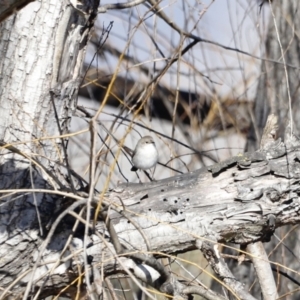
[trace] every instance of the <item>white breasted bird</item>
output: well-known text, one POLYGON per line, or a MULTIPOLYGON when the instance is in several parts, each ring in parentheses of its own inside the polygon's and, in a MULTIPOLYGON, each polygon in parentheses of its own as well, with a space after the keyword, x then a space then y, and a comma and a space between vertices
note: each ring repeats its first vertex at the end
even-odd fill
POLYGON ((133 166, 130 171, 137 171, 138 169, 145 170, 149 169, 155 166, 158 160, 158 152, 154 141, 152 137, 150 136, 145 136, 139 140, 136 146, 132 156, 132 160, 133 166))

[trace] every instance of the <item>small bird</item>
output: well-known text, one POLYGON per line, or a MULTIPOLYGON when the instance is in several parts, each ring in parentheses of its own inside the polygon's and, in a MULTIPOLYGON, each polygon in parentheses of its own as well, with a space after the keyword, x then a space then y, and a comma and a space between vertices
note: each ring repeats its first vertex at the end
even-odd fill
POLYGON ((158 160, 158 153, 153 138, 150 136, 145 136, 139 140, 136 146, 132 156, 132 160, 133 166, 130 171, 137 171, 138 169, 145 170, 149 169, 155 166, 158 160))

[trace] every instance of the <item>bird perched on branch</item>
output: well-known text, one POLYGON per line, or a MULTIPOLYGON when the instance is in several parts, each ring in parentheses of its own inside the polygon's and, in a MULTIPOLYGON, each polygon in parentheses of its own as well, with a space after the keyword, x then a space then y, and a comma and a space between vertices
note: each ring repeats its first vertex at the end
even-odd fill
POLYGON ((158 160, 158 152, 154 141, 152 137, 150 136, 145 136, 139 140, 136 146, 132 156, 132 160, 133 166, 130 171, 137 171, 138 169, 142 170, 146 170, 151 168, 155 166, 158 160))

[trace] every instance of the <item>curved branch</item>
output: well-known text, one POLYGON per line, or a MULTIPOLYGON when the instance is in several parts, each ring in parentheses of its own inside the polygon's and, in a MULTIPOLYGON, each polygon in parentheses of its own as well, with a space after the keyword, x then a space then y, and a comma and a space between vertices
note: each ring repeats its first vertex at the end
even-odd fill
POLYGON ((98 8, 98 13, 104 13, 108 11, 106 10, 117 9, 125 9, 133 7, 145 2, 147 1, 145 0, 135 0, 125 3, 121 3, 107 4, 103 6, 98 8))

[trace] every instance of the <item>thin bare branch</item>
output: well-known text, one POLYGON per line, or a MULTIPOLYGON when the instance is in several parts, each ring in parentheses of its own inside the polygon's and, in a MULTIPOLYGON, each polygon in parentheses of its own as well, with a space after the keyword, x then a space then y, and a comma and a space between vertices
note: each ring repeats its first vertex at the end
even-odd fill
POLYGON ((108 4, 102 6, 98 8, 98 13, 104 13, 108 11, 106 10, 119 9, 125 9, 133 7, 138 5, 147 1, 148 0, 135 0, 128 2, 124 3, 120 3, 108 4))

